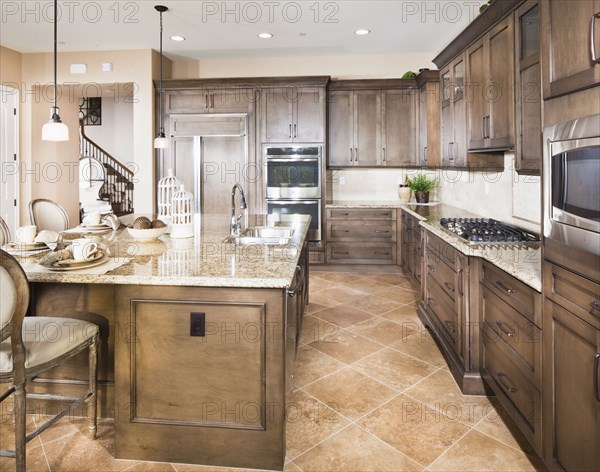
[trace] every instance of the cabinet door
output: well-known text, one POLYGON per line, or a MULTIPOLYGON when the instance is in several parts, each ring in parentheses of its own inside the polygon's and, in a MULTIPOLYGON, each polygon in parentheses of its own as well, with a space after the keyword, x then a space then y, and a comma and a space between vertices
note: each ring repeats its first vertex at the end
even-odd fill
POLYGON ((428 135, 428 122, 427 103, 428 97, 426 91, 426 86, 423 86, 419 91, 419 97, 418 124, 419 122, 418 131, 419 135, 418 140, 418 164, 421 166, 426 166, 428 159, 428 145, 427 141, 428 135))
POLYGON ((239 88, 235 89, 217 91, 210 93, 208 97, 211 112, 224 113, 235 113, 233 112, 246 113, 250 111, 254 105, 256 97, 255 90, 250 88, 239 88))
POLYGON ((262 112, 263 116, 262 120, 263 126, 263 142, 291 142, 293 134, 292 119, 292 110, 294 103, 297 99, 296 89, 292 87, 278 87, 264 91, 262 100, 263 104, 262 112))
POLYGON ((441 113, 440 117, 441 121, 441 162, 442 166, 446 167, 452 164, 452 151, 451 147, 454 140, 454 117, 452 99, 452 68, 441 71, 441 113))
POLYGON ((353 140, 352 99, 352 92, 344 91, 330 91, 328 94, 328 165, 333 167, 338 166, 349 166, 353 165, 354 146, 353 140))
POLYGON ((401 91, 386 91, 381 93, 382 111, 382 165, 389 166, 418 165, 417 137, 416 132, 417 128, 417 90, 403 90, 401 91))
POLYGON ((553 470, 576 471, 580 472, 600 470, 600 402, 597 382, 599 365, 597 356, 600 355, 600 331, 546 298, 544 309, 544 408, 543 412, 546 447, 546 465, 553 470))
POLYGON ((466 166, 467 159, 466 132, 466 101, 464 89, 465 87, 465 65, 464 56, 454 61, 452 67, 453 89, 454 87, 452 106, 454 135, 451 149, 452 153, 451 158, 452 165, 459 167, 466 166))
POLYGON ((324 138, 324 91, 323 87, 307 87, 298 90, 297 95, 297 100, 295 104, 292 131, 294 141, 301 142, 322 142, 324 138))
POLYGON ((166 92, 165 95, 165 114, 184 113, 203 113, 209 111, 209 91, 205 89, 200 89, 196 90, 189 90, 166 92))
POLYGON ((600 56, 600 18, 595 18, 595 38, 591 37, 591 24, 593 15, 600 13, 600 0, 553 0, 541 2, 542 24, 544 38, 542 42, 543 68, 542 74, 544 99, 546 99, 580 90, 600 83, 600 65, 593 60, 590 46, 593 40, 595 44, 596 57, 600 56))
MULTIPOLYGON (((488 108, 485 97, 488 86, 486 79, 486 56, 487 44, 484 37, 467 50, 468 70, 468 75, 467 89, 469 100, 467 109, 468 129, 468 149, 483 149, 486 145, 486 137, 487 129, 486 124, 488 117, 488 108)), ((507 64, 501 64, 505 67, 507 64)))
POLYGON ((354 154, 353 158, 355 166, 375 166, 380 164, 381 160, 381 145, 380 141, 381 117, 380 94, 376 91, 353 91, 354 99, 353 107, 354 135, 354 154))
POLYGON ((542 150, 540 136, 542 131, 541 112, 541 83, 539 21, 539 3, 535 1, 528 1, 517 10, 515 16, 515 53, 516 109, 515 118, 516 122, 515 153, 516 170, 520 173, 526 173, 539 174, 541 167, 541 160, 542 150))

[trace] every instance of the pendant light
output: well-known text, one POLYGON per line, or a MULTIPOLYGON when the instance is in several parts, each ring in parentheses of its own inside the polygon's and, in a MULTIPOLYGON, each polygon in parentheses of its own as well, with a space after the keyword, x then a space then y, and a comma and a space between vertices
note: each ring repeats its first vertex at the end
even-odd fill
POLYGON ((160 82, 159 105, 159 130, 154 141, 154 148, 159 149, 163 149, 168 147, 169 143, 168 139, 165 136, 163 120, 163 25, 162 16, 164 12, 168 10, 167 6, 157 5, 153 8, 159 12, 160 16, 160 82))
POLYGON ((42 140, 47 141, 68 141, 69 137, 69 132, 68 128, 61 120, 59 114, 59 109, 57 106, 57 32, 58 10, 58 1, 54 0, 54 92, 53 105, 50 109, 50 118, 48 122, 42 126, 42 140))

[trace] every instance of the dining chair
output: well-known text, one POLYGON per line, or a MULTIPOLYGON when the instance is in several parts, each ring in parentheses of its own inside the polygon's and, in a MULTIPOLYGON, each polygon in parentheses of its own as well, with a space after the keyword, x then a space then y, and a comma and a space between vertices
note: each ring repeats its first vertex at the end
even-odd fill
POLYGON ((95 324, 75 318, 32 316, 25 316, 29 305, 29 286, 25 273, 16 259, 4 251, 0 250, 0 292, 2 296, 0 307, 0 384, 9 384, 8 390, 0 394, 0 403, 12 395, 15 430, 15 450, 0 450, 0 457, 12 457, 16 459, 16 471, 22 472, 26 471, 26 444, 80 405, 87 403, 90 431, 95 440, 97 425, 97 349, 99 341, 99 327, 95 324), (26 393, 27 382, 40 374, 65 362, 86 349, 89 349, 89 375, 87 392, 79 396, 36 393, 26 393), (63 407, 61 411, 29 434, 26 431, 27 398, 38 400, 55 400, 60 402, 63 407))
POLYGON ((0 247, 9 242, 10 242, 10 231, 4 219, 0 216, 0 247))
POLYGON ((38 231, 45 230, 50 230, 60 232, 69 229, 69 221, 67 213, 61 205, 49 199, 34 199, 29 204, 29 212, 31 224, 36 226, 38 231))

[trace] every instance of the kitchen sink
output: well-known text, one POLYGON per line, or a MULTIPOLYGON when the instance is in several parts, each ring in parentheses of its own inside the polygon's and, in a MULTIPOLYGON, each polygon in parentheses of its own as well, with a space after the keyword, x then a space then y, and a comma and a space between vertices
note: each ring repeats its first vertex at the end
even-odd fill
POLYGON ((223 241, 226 243, 232 243, 238 245, 248 245, 252 244, 269 245, 285 245, 289 243, 294 233, 294 229, 287 227, 279 227, 264 226, 260 227, 251 227, 244 230, 237 236, 229 236, 223 241))

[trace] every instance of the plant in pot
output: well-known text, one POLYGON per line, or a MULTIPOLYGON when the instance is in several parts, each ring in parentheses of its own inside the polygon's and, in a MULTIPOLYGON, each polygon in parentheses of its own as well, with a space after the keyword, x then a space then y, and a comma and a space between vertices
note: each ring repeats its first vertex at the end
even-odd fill
POLYGON ((417 203, 428 203, 430 191, 435 187, 437 183, 437 179, 430 179, 424 174, 419 174, 408 180, 407 184, 414 194, 417 203))

